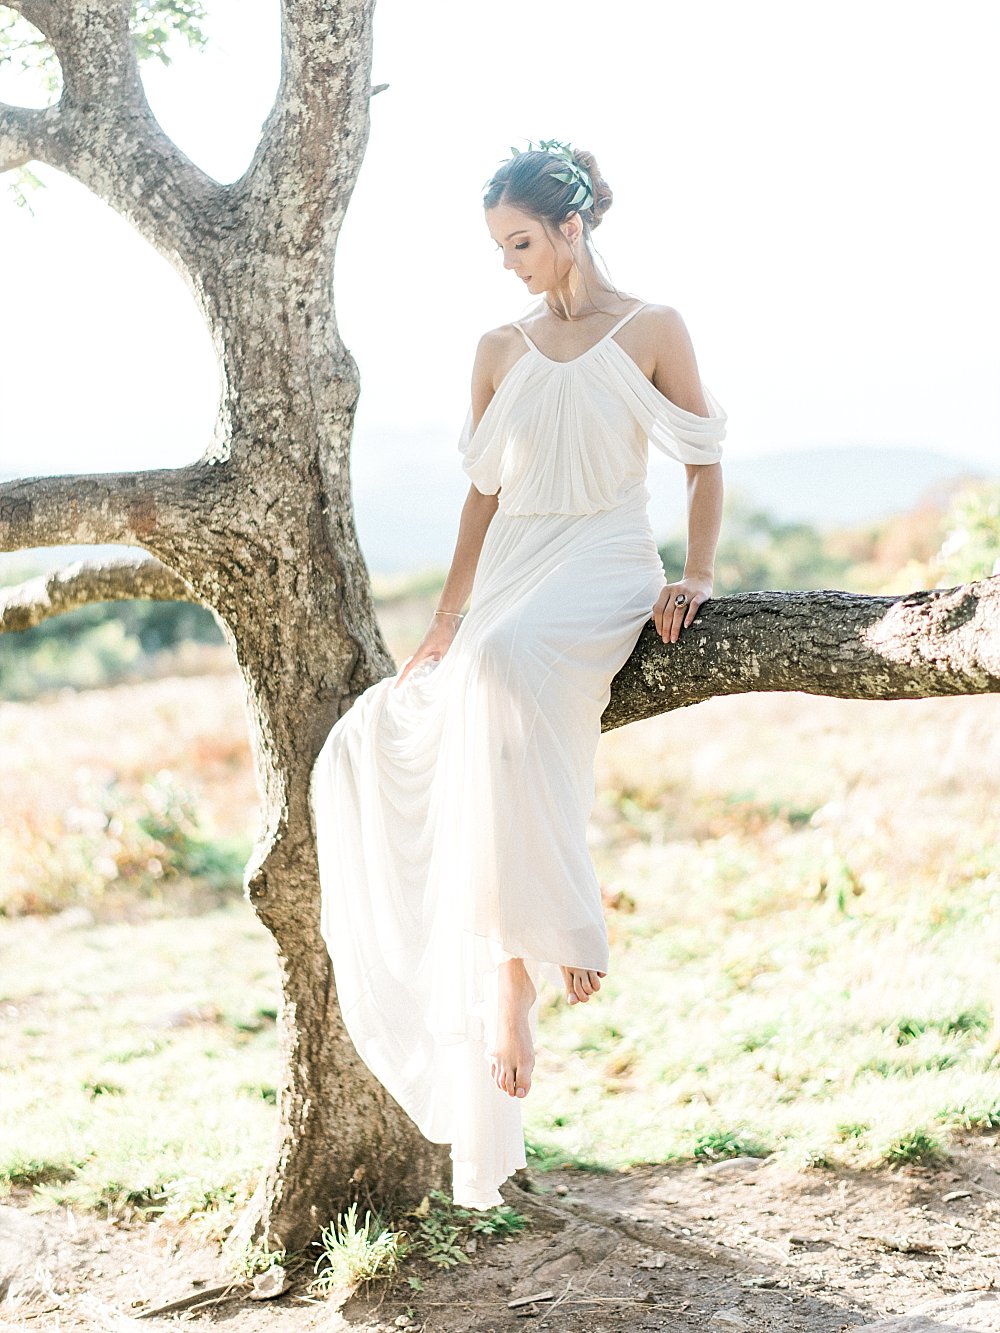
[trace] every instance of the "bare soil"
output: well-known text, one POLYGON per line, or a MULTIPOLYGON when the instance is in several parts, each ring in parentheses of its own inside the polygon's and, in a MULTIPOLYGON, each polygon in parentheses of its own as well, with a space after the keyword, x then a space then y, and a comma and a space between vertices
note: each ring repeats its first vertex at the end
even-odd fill
POLYGON ((15 1278, 0 1305, 0 1328, 111 1332, 190 1324, 238 1329, 241 1333, 411 1329, 411 1333, 510 1330, 527 1326, 577 1333, 617 1329, 709 1333, 731 1330, 831 1333, 875 1324, 880 1329, 1000 1330, 1000 1135, 961 1136, 944 1164, 855 1173, 841 1168, 796 1171, 775 1159, 728 1158, 711 1164, 651 1165, 609 1174, 575 1170, 521 1172, 503 1188, 505 1200, 531 1219, 526 1231, 503 1242, 480 1243, 469 1264, 447 1269, 410 1258, 399 1276, 338 1297, 320 1298, 307 1292, 311 1265, 294 1274, 286 1291, 271 1300, 251 1300, 248 1288, 228 1285, 219 1256, 174 1223, 103 1221, 92 1215, 28 1210, 29 1192, 14 1193, 0 1210, 0 1256, 9 1262, 12 1245, 33 1262, 34 1278, 15 1278), (892 1319, 921 1309, 943 1318, 892 1319), (418 1275, 424 1289, 413 1291, 405 1276, 418 1275))

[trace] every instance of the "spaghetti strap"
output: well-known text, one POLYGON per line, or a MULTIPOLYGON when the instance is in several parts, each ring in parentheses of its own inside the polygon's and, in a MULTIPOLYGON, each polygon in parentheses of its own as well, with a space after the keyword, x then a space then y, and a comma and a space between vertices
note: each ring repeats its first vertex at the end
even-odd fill
POLYGON ((520 323, 514 322, 514 327, 520 331, 529 349, 536 351, 548 361, 553 361, 557 364, 569 364, 580 359, 608 341, 640 310, 646 307, 647 302, 641 302, 619 320, 609 331, 583 352, 574 357, 567 360, 557 360, 542 352, 528 335, 520 323))
POLYGON ((513 326, 520 331, 529 348, 535 348, 535 346, 523 328, 520 323, 515 322, 513 326))
POLYGON ((604 337, 609 340, 629 320, 640 310, 646 307, 647 302, 641 302, 625 315, 604 337))

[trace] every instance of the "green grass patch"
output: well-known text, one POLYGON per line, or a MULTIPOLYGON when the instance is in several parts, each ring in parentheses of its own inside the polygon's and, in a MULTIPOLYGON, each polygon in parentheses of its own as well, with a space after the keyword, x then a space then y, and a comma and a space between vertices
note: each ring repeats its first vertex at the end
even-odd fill
POLYGON ((0 1182, 32 1185, 40 1203, 93 1209, 118 1214, 131 1211, 180 1217, 212 1216, 221 1229, 250 1193, 269 1147, 275 1111, 277 1063, 273 945, 244 902, 199 916, 81 928, 60 927, 41 917, 0 924, 0 946, 18 955, 18 969, 6 972, 1 1024, 5 1050, 0 1086, 5 1112, 0 1128, 0 1182), (31 1014, 31 1030, 16 1020, 31 1014))

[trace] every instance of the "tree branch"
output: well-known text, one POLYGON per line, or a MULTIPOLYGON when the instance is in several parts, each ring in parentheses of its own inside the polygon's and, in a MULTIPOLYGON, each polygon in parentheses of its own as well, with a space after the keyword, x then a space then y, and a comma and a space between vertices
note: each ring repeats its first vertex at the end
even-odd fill
POLYGON ((220 483, 224 483, 225 466, 199 463, 182 468, 117 473, 73 474, 20 478, 0 483, 0 552, 44 546, 114 543, 147 547, 161 556, 183 550, 196 566, 211 553, 206 538, 206 521, 212 511, 220 483))
POLYGON ((28 22, 47 35, 51 32, 58 32, 59 24, 59 8, 52 0, 5 0, 5 7, 21 14, 28 22))
POLYGON ((63 89, 58 105, 39 110, 0 103, 0 172, 36 159, 72 175, 137 227, 138 231, 176 266, 178 254, 188 263, 225 213, 226 188, 201 171, 163 132, 146 101, 129 24, 132 0, 80 0, 57 6, 35 0, 15 0, 9 5, 36 26, 51 43, 62 65, 63 89))
POLYGON ((71 90, 72 100, 97 102, 101 94, 110 101, 120 94, 128 80, 129 65, 136 66, 130 32, 131 0, 74 0, 70 3, 54 4, 46 0, 6 0, 7 7, 18 13, 41 33, 51 45, 60 63, 64 89, 71 90), (110 82, 110 89, 97 81, 101 76, 110 82))
POLYGON ((21 631, 35 626, 47 619, 95 602, 136 599, 198 601, 191 587, 172 569, 143 553, 103 561, 77 561, 59 569, 7 588, 0 588, 0 632, 21 631))
POLYGON ((374 0, 338 0, 318 7, 313 0, 281 0, 281 75, 273 107, 265 120, 255 156, 237 187, 248 209, 253 209, 255 243, 303 253, 315 247, 334 244, 361 165, 369 134, 369 103, 372 95, 388 85, 373 87, 370 80, 374 0))
POLYGON ((40 156, 46 135, 46 128, 57 120, 58 114, 55 108, 39 109, 0 103, 0 172, 15 169, 40 156))
POLYGON ((889 699, 1000 692, 1000 580, 999 576, 947 590, 918 591, 902 597, 873 597, 837 591, 799 592, 755 592, 709 600, 675 645, 664 644, 650 621, 644 628, 631 657, 613 681, 612 696, 602 718, 602 731, 718 696, 748 692, 793 691, 855 699, 889 699))

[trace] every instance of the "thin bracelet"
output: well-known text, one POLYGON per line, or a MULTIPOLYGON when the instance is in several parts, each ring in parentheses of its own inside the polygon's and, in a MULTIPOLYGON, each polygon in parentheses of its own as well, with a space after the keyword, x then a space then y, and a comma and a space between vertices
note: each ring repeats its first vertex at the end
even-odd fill
POLYGON ((464 618, 464 613, 457 613, 441 610, 435 610, 433 614, 436 615, 447 615, 456 617, 460 620, 464 618))

